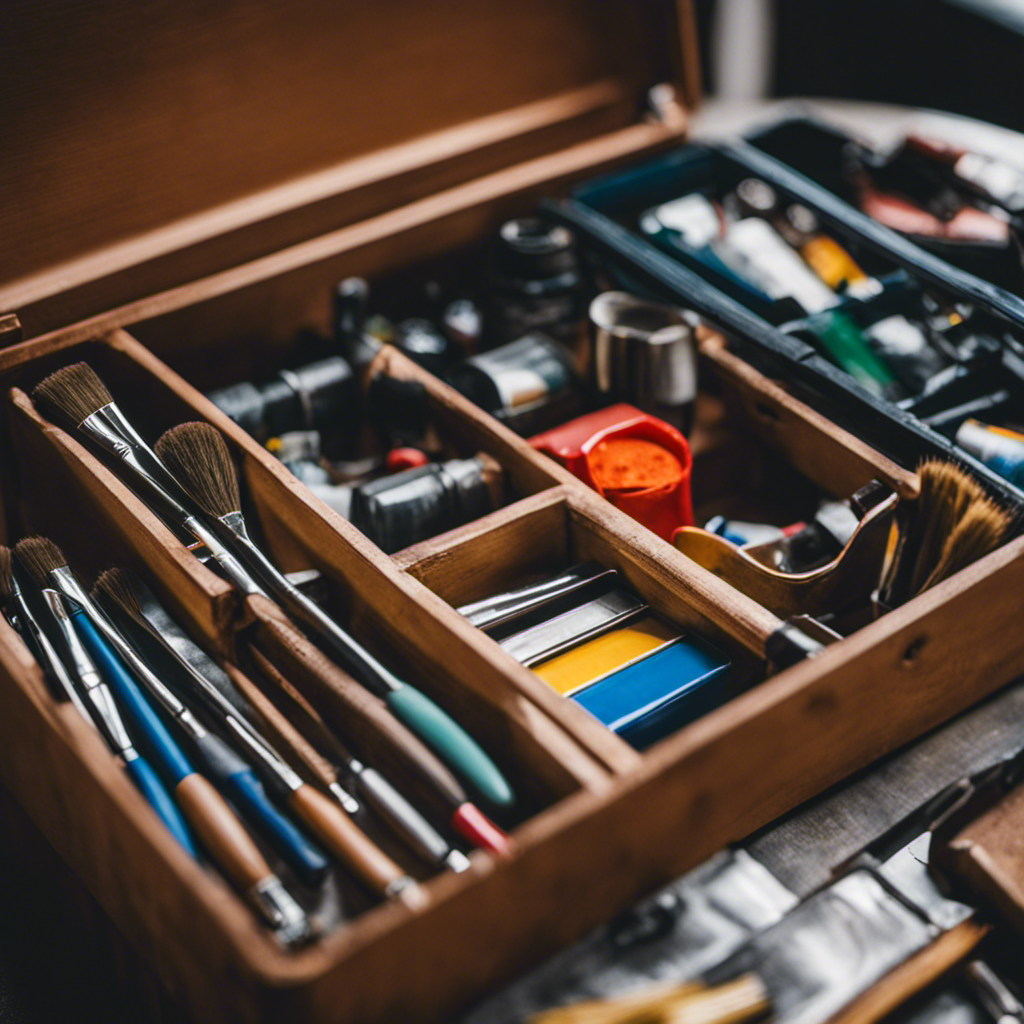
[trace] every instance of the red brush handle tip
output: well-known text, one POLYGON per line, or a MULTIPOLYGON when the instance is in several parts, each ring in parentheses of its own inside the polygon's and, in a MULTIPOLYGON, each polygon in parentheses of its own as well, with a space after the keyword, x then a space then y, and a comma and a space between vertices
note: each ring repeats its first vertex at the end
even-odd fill
POLYGON ((499 828, 472 803, 465 802, 451 816, 451 825, 457 833, 478 847, 505 857, 511 852, 512 844, 510 837, 499 828))

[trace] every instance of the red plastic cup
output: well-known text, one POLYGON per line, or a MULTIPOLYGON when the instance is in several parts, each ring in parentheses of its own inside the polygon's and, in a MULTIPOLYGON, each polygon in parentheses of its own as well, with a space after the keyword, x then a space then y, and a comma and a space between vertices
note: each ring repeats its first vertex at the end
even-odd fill
POLYGON ((529 439, 533 447, 553 458, 616 506, 667 541, 680 526, 693 525, 690 482, 692 459, 686 438, 671 425, 630 405, 620 403, 576 419, 529 439), (660 461, 656 481, 649 487, 626 467, 619 465, 610 466, 604 456, 610 452, 608 441, 634 440, 649 442, 668 453, 668 457, 660 461), (626 485, 616 487, 615 478, 621 479, 626 485))

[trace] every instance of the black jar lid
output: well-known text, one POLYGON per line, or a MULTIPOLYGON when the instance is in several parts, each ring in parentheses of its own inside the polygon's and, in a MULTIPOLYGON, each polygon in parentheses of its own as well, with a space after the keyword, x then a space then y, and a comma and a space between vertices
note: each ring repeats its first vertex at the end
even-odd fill
POLYGON ((494 252, 494 269, 496 273, 511 278, 525 278, 554 277, 576 270, 578 265, 573 234, 565 227, 532 217, 510 220, 501 226, 494 252))

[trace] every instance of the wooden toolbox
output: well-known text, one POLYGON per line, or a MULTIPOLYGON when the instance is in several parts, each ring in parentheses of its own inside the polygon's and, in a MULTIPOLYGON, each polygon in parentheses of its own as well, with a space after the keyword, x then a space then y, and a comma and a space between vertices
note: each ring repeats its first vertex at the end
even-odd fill
MULTIPOLYGON (((332 608, 363 642, 456 716, 495 756, 521 797, 507 824, 515 845, 508 859, 475 852, 469 871, 425 878, 422 906, 352 898, 352 916, 302 951, 283 951, 221 880, 187 859, 129 785, 106 748, 68 705, 56 705, 15 633, 0 619, 0 779, 186 1010, 202 1021, 439 1021, 658 886, 886 752, 942 722, 1024 671, 1015 600, 1024 577, 1021 537, 849 637, 804 657, 781 618, 686 558, 397 351, 385 349, 376 368, 425 383, 433 425, 453 453, 489 452, 505 469, 509 502, 491 515, 389 556, 327 507, 198 391, 277 369, 299 326, 328 324, 330 285, 350 272, 381 278, 428 259, 458 262, 499 223, 581 177, 680 140, 697 93, 690 4, 565 2, 339 5, 312 1, 284 9, 276 5, 15 5, 19 49, 3 61, 4 96, 19 97, 5 153, 3 309, 9 344, 0 351, 0 487, 5 542, 36 531, 52 536, 87 578, 114 562, 137 569, 188 631, 248 686, 294 685, 357 752, 414 787, 406 766, 353 733, 344 674, 264 601, 242 598, 193 556, 104 463, 34 406, 27 394, 51 370, 86 359, 148 440, 182 420, 209 420, 227 437, 262 537, 282 569, 318 568, 329 584, 332 608), (718 644, 737 665, 738 693, 730 702, 641 754, 546 686, 452 607, 588 558, 616 569, 658 613, 718 644), (65 28, 59 39, 44 26, 57 17, 65 28)), ((736 356, 719 334, 703 333, 702 393, 693 437, 695 501, 738 508, 763 482, 763 459, 779 459, 827 494, 842 498, 878 477, 912 500, 918 480, 736 356)))

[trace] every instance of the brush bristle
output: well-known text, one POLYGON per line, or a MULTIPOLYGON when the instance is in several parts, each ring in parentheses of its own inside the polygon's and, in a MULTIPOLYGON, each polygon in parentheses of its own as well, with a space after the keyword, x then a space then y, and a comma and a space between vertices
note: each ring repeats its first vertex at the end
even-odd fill
POLYGON ((925 590, 951 576, 997 548, 1006 534, 1009 524, 1009 516, 993 502, 986 498, 968 508, 949 536, 935 565, 920 589, 925 590))
POLYGON ((901 539, 884 591, 888 605, 899 605, 960 570, 996 548, 1009 533, 1011 517, 985 494, 980 485, 964 470, 952 463, 931 459, 922 463, 918 470, 921 482, 920 496, 907 510, 901 524, 901 539))
POLYGON ((940 558, 947 541, 958 523, 975 501, 985 500, 979 485, 957 466, 937 460, 929 460, 920 468, 921 488, 920 506, 927 513, 918 520, 921 526, 916 545, 918 553, 910 581, 910 593, 917 594, 923 587, 926 579, 940 558))
POLYGON ((189 421, 167 430, 156 443, 155 449, 159 458, 205 511, 216 518, 241 509, 241 502, 237 474, 225 441, 219 430, 207 423, 189 421))
POLYGON ((6 605, 12 594, 13 566, 11 549, 5 545, 0 545, 0 605, 6 605))
POLYGON ((112 402, 112 397, 100 378, 86 362, 80 362, 62 368, 42 380, 32 391, 32 398, 50 410, 56 412, 77 426, 99 409, 112 402))
POLYGON ((48 538, 37 536, 23 539, 15 545, 14 554, 19 564, 37 585, 46 587, 49 572, 67 565, 67 561, 58 546, 48 538))
POLYGON ((134 585, 132 574, 126 570, 116 567, 105 570, 97 579, 91 591, 92 596, 102 604, 110 605, 115 604, 134 617, 141 615, 141 607, 134 585))

